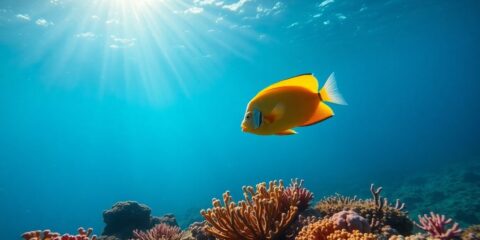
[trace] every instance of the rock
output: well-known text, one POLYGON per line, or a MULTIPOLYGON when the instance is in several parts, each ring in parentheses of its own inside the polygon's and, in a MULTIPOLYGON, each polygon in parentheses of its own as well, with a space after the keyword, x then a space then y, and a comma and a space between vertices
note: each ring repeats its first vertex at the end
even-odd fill
POLYGON ((161 224, 162 223, 172 226, 179 226, 174 215, 170 213, 171 214, 166 214, 162 217, 153 217, 152 220, 153 225, 161 224))
POLYGON ((106 225, 101 237, 98 239, 107 240, 126 240, 133 237, 133 230, 137 230, 146 231, 158 224, 164 223, 171 226, 178 226, 175 216, 172 214, 168 214, 162 217, 151 217, 151 209, 146 205, 133 201, 126 201, 124 202, 119 202, 113 205, 111 209, 105 210, 103 213, 103 218, 106 225))

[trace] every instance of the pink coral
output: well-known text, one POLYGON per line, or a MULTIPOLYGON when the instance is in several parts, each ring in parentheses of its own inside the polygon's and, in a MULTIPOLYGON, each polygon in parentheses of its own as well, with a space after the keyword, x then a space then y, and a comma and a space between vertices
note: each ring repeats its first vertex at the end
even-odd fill
POLYGON ((415 223, 415 225, 425 231, 431 236, 438 239, 443 240, 448 240, 460 236, 462 231, 459 227, 458 223, 454 223, 450 228, 446 229, 446 226, 451 223, 452 223, 452 219, 448 219, 443 215, 436 214, 430 211, 430 217, 426 213, 423 217, 419 215, 418 217, 420 224, 415 223))
POLYGON ((78 230, 78 234, 77 235, 73 235, 65 234, 61 237, 59 233, 51 232, 50 230, 38 231, 33 231, 22 234, 22 238, 26 240, 96 240, 97 238, 95 235, 91 236, 93 231, 90 227, 87 231, 83 228, 79 228, 78 230))
POLYGON ((336 228, 345 229, 351 233, 353 230, 357 230, 362 233, 369 233, 371 230, 368 221, 357 213, 351 210, 345 211, 345 210, 337 213, 330 217, 330 221, 331 221, 338 227, 336 228))
MULTIPOLYGON (((296 179, 292 179, 290 184, 285 190, 283 194, 284 194, 285 201, 289 203, 292 201, 297 201, 297 206, 299 210, 299 212, 301 212, 308 208, 310 202, 314 197, 313 193, 311 192, 307 189, 303 187, 303 180, 296 179)), ((291 204, 284 204, 285 206, 289 206, 291 204)))
POLYGON ((147 231, 143 231, 135 230, 133 231, 134 239, 143 240, 177 240, 181 238, 182 234, 181 235, 181 230, 179 227, 167 225, 162 223, 155 226, 151 229, 147 231))

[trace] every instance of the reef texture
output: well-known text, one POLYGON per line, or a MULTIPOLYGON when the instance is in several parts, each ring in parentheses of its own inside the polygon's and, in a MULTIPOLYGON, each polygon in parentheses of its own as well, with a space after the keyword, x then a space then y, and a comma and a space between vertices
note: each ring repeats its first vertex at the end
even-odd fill
POLYGON ((461 238, 464 240, 480 240, 480 225, 473 225, 463 231, 462 236, 461 238))
POLYGON ((244 196, 244 200, 237 203, 233 202, 231 195, 228 191, 223 194, 223 207, 219 199, 213 199, 212 203, 213 209, 202 210, 201 213, 209 224, 210 226, 206 228, 207 232, 219 239, 226 240, 255 240, 278 239, 287 228, 295 219, 298 213, 298 205, 300 202, 298 194, 287 195, 282 181, 271 181, 268 185, 264 183, 257 184, 255 190, 252 186, 243 187, 244 196))
POLYGON ((420 232, 412 235, 413 223, 408 217, 404 204, 397 200, 393 205, 380 195, 382 188, 377 188, 372 184, 370 190, 372 195, 371 199, 360 199, 338 195, 327 197, 318 202, 315 209, 308 207, 314 195, 303 186, 303 181, 294 179, 288 187, 284 187, 283 180, 257 184, 255 188, 250 186, 243 188, 244 200, 235 203, 228 191, 223 194, 223 204, 218 199, 212 199, 213 208, 200 211, 206 221, 193 223, 183 231, 178 227, 175 217, 170 214, 160 218, 151 216, 151 210, 145 205, 134 202, 119 202, 103 214, 106 225, 101 237, 92 236, 92 229, 79 228, 77 235, 60 234, 47 230, 26 232, 21 236, 26 240, 190 240, 371 240, 375 239, 384 240, 480 240, 480 225, 472 226, 464 231, 460 229, 459 224, 444 216, 432 212, 428 215, 419 216, 419 223, 414 223, 420 232))
POLYGON ((376 188, 372 183, 370 190, 372 195, 372 199, 358 199, 355 197, 347 197, 338 195, 327 197, 317 203, 316 208, 322 215, 329 217, 341 211, 347 210, 351 210, 357 213, 368 221, 370 227, 373 232, 380 233, 383 227, 388 226, 392 228, 397 232, 403 235, 411 235, 413 228, 413 222, 409 219, 408 214, 405 210, 405 204, 402 203, 397 199, 394 205, 390 204, 387 199, 381 196, 382 187, 376 188))
POLYGON ((323 219, 308 225, 302 229, 296 238, 296 240, 325 240, 330 239, 334 240, 338 239, 353 240, 373 240, 378 238, 375 234, 362 232, 356 229, 351 231, 345 229, 338 225, 331 219, 323 219))
POLYGON ((90 228, 86 231, 83 227, 78 229, 78 233, 77 235, 73 235, 67 234, 62 235, 58 233, 52 232, 50 230, 38 231, 33 231, 22 234, 22 238, 26 240, 97 240, 97 237, 94 235, 92 235, 93 230, 94 229, 90 228))

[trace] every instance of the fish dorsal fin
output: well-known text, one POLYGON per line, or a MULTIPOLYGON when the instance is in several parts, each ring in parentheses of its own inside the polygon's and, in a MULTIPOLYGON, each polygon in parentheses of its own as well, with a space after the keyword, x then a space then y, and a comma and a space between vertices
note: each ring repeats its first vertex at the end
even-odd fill
POLYGON ((278 103, 272 110, 269 114, 265 116, 265 120, 267 123, 271 123, 281 118, 284 114, 284 109, 285 111, 283 104, 279 103, 278 103))
POLYGON ((333 116, 334 114, 332 110, 329 106, 322 102, 319 102, 317 108, 314 113, 310 118, 309 120, 308 120, 300 126, 308 126, 313 125, 329 118, 333 116))
POLYGON ((289 129, 276 133, 276 135, 290 135, 297 134, 297 132, 291 129, 289 129))
POLYGON ((259 92, 257 95, 258 96, 262 95, 265 92, 272 89, 281 87, 285 87, 290 86, 307 88, 313 92, 317 93, 319 87, 317 79, 311 73, 307 73, 305 74, 297 75, 297 76, 283 80, 273 84, 259 92))

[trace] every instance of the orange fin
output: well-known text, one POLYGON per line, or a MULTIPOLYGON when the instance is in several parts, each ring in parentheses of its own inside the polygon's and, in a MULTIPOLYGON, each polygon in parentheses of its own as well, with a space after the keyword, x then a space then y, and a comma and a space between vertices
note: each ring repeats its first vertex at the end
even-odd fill
POLYGON ((281 132, 275 134, 277 135, 290 135, 297 134, 297 132, 291 129, 288 129, 281 132))
POLYGON ((317 107, 317 108, 311 118, 301 125, 302 126, 308 126, 313 125, 329 118, 333 116, 334 114, 332 110, 329 106, 322 102, 320 102, 317 107))
POLYGON ((308 89, 312 91, 313 92, 317 93, 319 87, 317 79, 311 73, 307 73, 305 74, 297 75, 297 76, 284 80, 280 81, 269 86, 258 93, 257 96, 261 95, 267 91, 275 88, 291 86, 303 87, 308 89))

